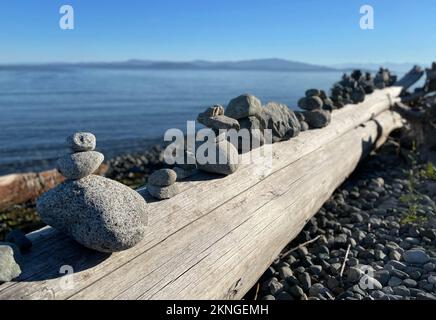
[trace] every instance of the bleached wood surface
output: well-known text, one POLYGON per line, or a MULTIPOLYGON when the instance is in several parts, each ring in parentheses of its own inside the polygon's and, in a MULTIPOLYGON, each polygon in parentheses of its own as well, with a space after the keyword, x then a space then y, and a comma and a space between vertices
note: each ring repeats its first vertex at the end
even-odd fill
POLYGON ((394 128, 401 125, 400 116, 387 110, 397 99, 402 87, 392 87, 382 90, 377 90, 358 105, 350 105, 333 113, 332 123, 324 129, 307 131, 288 141, 277 143, 272 146, 273 156, 271 172, 265 175, 260 163, 242 165, 235 174, 225 177, 202 174, 187 182, 180 183, 181 193, 170 200, 148 203, 149 232, 143 241, 134 248, 108 256, 85 249, 51 228, 45 228, 30 235, 35 243, 32 251, 24 256, 23 273, 18 281, 6 283, 0 286, 0 299, 155 299, 162 298, 185 299, 191 298, 204 299, 215 298, 234 299, 241 298, 289 241, 296 236, 306 222, 354 169, 360 158, 376 143, 394 128), (75 272, 72 276, 61 277, 60 268, 66 265, 72 266, 75 272))

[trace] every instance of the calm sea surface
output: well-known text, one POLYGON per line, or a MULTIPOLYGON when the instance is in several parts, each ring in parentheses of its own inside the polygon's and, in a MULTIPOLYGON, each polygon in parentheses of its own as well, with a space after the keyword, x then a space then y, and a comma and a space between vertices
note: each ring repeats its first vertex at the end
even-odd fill
POLYGON ((38 70, 22 68, 18 70, 0 70, 0 174, 32 170, 42 170, 52 167, 56 158, 66 152, 63 143, 66 136, 76 131, 90 131, 97 135, 97 149, 103 151, 107 158, 118 154, 141 150, 163 135, 167 128, 186 128, 186 120, 195 120, 197 114, 212 104, 219 103, 225 105, 232 98, 243 93, 252 93, 260 98, 262 102, 275 101, 285 103, 291 108, 295 109, 296 103, 308 87, 327 89, 342 76, 340 72, 305 72, 219 71, 118 70, 71 67, 72 68, 38 70))

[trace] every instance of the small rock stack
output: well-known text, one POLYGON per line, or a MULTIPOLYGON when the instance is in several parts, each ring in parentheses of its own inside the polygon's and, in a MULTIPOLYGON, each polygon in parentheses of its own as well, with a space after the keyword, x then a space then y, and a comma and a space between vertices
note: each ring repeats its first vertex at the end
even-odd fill
POLYGON ((96 137, 90 133, 78 132, 67 138, 67 146, 74 152, 60 158, 57 164, 58 169, 67 180, 63 183, 43 194, 37 201, 37 211, 45 223, 67 234, 86 247, 103 252, 113 252, 127 249, 135 245, 143 238, 147 222, 145 201, 137 192, 118 182, 93 174, 103 161, 104 157, 101 153, 94 151, 96 144, 96 137))
POLYGON ((396 76, 391 74, 391 73, 388 69, 384 68, 381 67, 377 73, 374 79, 374 84, 376 88, 381 89, 392 85, 397 81, 397 77, 396 76))
POLYGON ((79 132, 72 135, 67 138, 67 146, 74 152, 58 159, 57 164, 57 169, 66 179, 73 180, 78 180, 94 173, 104 161, 104 155, 101 153, 94 150, 96 146, 96 137, 90 133, 79 132))
POLYGON ((310 89, 306 91, 305 96, 298 101, 298 106, 306 111, 299 113, 298 116, 300 121, 301 127, 312 129, 317 129, 322 128, 326 126, 330 123, 331 119, 331 112, 334 108, 334 105, 331 99, 328 98, 326 94, 323 90, 314 89, 310 89))
MULTIPOLYGON (((248 129, 251 133, 252 143, 255 138, 260 142, 257 145, 263 145, 265 141, 263 134, 264 130, 271 129, 272 137, 272 142, 276 142, 289 139, 297 136, 301 130, 300 124, 295 114, 284 104, 274 102, 270 102, 263 106, 258 98, 249 94, 245 94, 231 100, 228 104, 225 113, 227 115, 238 120, 241 129, 248 129)), ((255 142, 251 144, 256 146, 255 142)))
POLYGON ((148 179, 147 189, 150 194, 155 198, 160 199, 168 199, 173 197, 180 192, 178 187, 176 183, 177 178, 177 174, 174 170, 168 169, 160 169, 151 174, 148 179))

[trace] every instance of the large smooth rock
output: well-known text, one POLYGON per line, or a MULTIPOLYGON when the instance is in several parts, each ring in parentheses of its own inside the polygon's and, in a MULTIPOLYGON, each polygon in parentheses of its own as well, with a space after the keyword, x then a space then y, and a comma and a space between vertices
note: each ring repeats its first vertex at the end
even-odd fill
POLYGON ((261 117, 261 126, 264 130, 268 129, 272 130, 272 134, 273 142, 277 142, 282 140, 286 140, 296 136, 300 133, 301 127, 299 122, 296 116, 286 105, 273 102, 269 102, 262 110, 261 117))
POLYGON ((0 283, 4 282, 8 282, 16 278, 21 275, 21 270, 19 265, 16 260, 19 254, 18 252, 18 248, 14 248, 13 244, 2 242, 0 242, 0 283))
POLYGON ((104 156, 102 153, 95 151, 85 151, 66 155, 58 159, 57 164, 57 168, 62 175, 67 179, 80 179, 89 175, 93 173, 97 170, 104 160, 104 156))
POLYGON ((67 137, 66 142, 68 147, 74 152, 91 151, 95 149, 96 145, 96 138, 94 134, 86 132, 77 132, 67 137))
POLYGON ((115 181, 95 175, 91 175, 79 180, 67 181, 42 195, 37 201, 37 212, 45 223, 69 235, 78 242, 88 248, 103 252, 113 252, 125 250, 134 246, 142 239, 145 233, 147 221, 145 200, 135 191, 128 187, 115 181))
POLYGON ((309 97, 305 97, 301 98, 298 102, 298 106, 303 109, 306 110, 310 110, 321 109, 323 105, 323 101, 320 97, 316 96, 311 96, 309 97))
POLYGON ((151 196, 153 196, 153 197, 161 200, 165 199, 169 199, 180 193, 179 189, 177 184, 173 184, 168 186, 155 186, 157 185, 147 184, 147 189, 151 196))
POLYGON ((410 249, 412 250, 408 250, 403 253, 403 258, 405 262, 412 264, 423 264, 427 263, 430 259, 429 255, 424 251, 420 249, 410 249))
POLYGON ((197 146, 197 168, 203 171, 220 174, 227 175, 231 174, 235 172, 239 166, 239 157, 238 152, 234 145, 226 140, 220 140, 219 142, 213 143, 206 142, 202 144, 199 144, 205 152, 204 153, 199 151, 197 146), (208 150, 212 150, 215 149, 215 157, 210 162, 202 163, 198 162, 201 160, 198 157, 199 153, 203 154, 206 158, 209 154, 208 150), (222 163, 220 163, 220 159, 222 163))
POLYGON ((256 97, 252 95, 248 94, 244 94, 233 99, 229 102, 225 111, 225 115, 232 118, 237 119, 245 118, 251 116, 259 115, 262 109, 260 100, 256 97))
POLYGON ((175 171, 171 169, 161 169, 154 172, 150 175, 148 179, 148 183, 149 183, 156 186, 167 186, 171 185, 175 183, 177 178, 177 175, 175 171))
POLYGON ((331 113, 327 111, 318 109, 320 110, 316 110, 304 112, 305 121, 306 121, 311 129, 323 128, 329 124, 331 120, 331 113))

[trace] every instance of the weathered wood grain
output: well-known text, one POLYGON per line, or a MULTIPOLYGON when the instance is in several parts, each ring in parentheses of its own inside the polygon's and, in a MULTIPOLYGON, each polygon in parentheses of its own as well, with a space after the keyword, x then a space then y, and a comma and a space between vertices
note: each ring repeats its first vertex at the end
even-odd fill
MULTIPOLYGON (((252 224, 257 214, 277 214, 275 208, 294 210, 291 204, 299 198, 305 199, 305 193, 299 189, 287 194, 299 182, 312 179, 316 172, 332 161, 319 155, 326 145, 356 130, 372 132, 371 125, 356 129, 360 125, 388 109, 400 92, 402 88, 393 87, 383 90, 378 90, 359 105, 352 105, 334 112, 332 122, 327 128, 305 132, 296 138, 273 145, 273 158, 271 174, 265 175, 259 165, 242 165, 236 173, 226 178, 203 174, 196 176, 194 181, 179 183, 184 191, 170 200, 149 203, 149 233, 139 245, 129 250, 108 256, 84 249, 66 237, 47 227, 39 237, 37 232, 32 236, 38 238, 31 253, 25 256, 23 274, 18 281, 0 285, 0 299, 81 298, 154 298, 171 297, 164 292, 181 293, 177 298, 195 297, 195 293, 203 288, 182 289, 181 284, 191 287, 195 284, 183 282, 194 277, 189 271, 200 269, 198 276, 205 276, 209 273, 204 268, 204 263, 209 268, 216 267, 213 258, 226 266, 225 260, 248 254, 232 249, 245 243, 244 238, 255 243, 254 254, 267 240, 250 238, 249 233, 232 245, 233 238, 243 230, 259 235, 269 230, 267 225, 260 229, 252 224), (71 265, 74 269, 74 286, 64 288, 64 279, 60 279, 59 268, 64 265, 71 265), (213 250, 217 244, 221 247, 220 254, 213 250), (267 213, 261 208, 270 208, 267 213)), ((215 291, 203 297, 240 297, 255 277, 253 273, 244 281, 221 287, 226 293, 215 291)), ((325 190, 320 184, 319 202, 333 191, 330 181, 325 190)), ((309 216, 320 203, 308 197, 307 208, 309 216)), ((271 260, 281 249, 274 245, 265 255, 271 260)), ((274 233, 271 237, 281 244, 291 239, 274 233)), ((255 270, 264 269, 267 263, 260 260, 260 266, 251 266, 255 270)), ((222 283, 228 284, 227 276, 233 273, 228 269, 222 283)), ((293 221, 296 226, 304 226, 304 221, 293 221)), ((342 174, 338 173, 337 181, 342 180, 342 174)), ((270 218, 280 221, 279 215, 270 218)), ((274 224, 273 220, 264 223, 274 224)), ((344 171, 348 168, 344 163, 344 171)))

